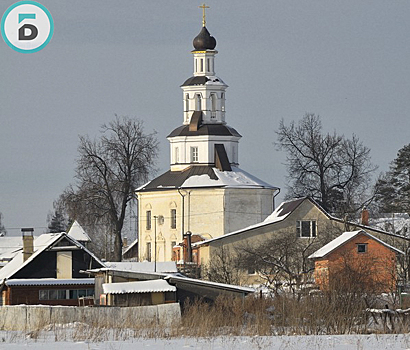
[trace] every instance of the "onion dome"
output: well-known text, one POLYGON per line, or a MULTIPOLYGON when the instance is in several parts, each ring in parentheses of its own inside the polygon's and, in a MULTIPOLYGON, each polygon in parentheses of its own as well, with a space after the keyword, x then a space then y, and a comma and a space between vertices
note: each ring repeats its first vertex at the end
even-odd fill
POLYGON ((210 34, 206 27, 204 26, 199 34, 195 37, 193 41, 193 45, 196 51, 198 51, 213 50, 216 46, 216 39, 212 36, 210 34))

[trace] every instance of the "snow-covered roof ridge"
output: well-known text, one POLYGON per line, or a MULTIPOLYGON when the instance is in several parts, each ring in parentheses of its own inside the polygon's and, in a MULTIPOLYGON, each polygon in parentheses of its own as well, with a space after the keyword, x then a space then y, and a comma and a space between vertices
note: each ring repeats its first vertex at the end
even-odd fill
POLYGON ((388 244, 367 232, 363 230, 357 230, 353 231, 345 232, 324 246, 319 249, 308 257, 309 259, 321 258, 327 255, 333 251, 337 248, 343 245, 349 241, 353 238, 360 234, 366 235, 382 244, 388 248, 400 254, 404 254, 402 251, 388 244))
POLYGON ((103 289, 104 293, 109 294, 117 294, 140 293, 168 292, 176 292, 176 287, 171 285, 166 281, 162 279, 155 279, 157 280, 139 281, 128 282, 114 283, 108 283, 102 284, 103 289))
POLYGON ((80 242, 90 242, 91 240, 91 238, 89 236, 78 222, 75 220, 67 233, 69 236, 75 239, 80 242))

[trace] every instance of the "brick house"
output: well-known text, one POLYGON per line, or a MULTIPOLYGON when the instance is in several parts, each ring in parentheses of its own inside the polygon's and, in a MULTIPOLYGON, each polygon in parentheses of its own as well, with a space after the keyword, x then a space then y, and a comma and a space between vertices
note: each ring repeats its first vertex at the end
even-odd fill
POLYGON ((396 255, 404 253, 367 232, 363 230, 356 230, 358 231, 345 232, 309 256, 309 258, 315 260, 315 281, 321 290, 338 289, 372 292, 378 293, 395 291, 396 287, 396 255))

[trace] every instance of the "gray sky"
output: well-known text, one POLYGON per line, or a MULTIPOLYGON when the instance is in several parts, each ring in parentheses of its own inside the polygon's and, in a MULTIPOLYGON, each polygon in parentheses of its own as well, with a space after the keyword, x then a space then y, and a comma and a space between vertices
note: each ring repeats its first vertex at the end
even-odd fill
MULTIPOLYGON (((121 1, 61 1, 41 0, 53 16, 55 27, 54 36, 46 48, 34 54, 24 54, 13 51, 1 39, 0 46, 1 77, 0 82, 0 210, 4 215, 4 223, 10 234, 18 234, 20 227, 33 226, 39 234, 45 229, 47 212, 52 209, 52 203, 73 180, 79 135, 97 136, 100 125, 113 119, 114 114, 134 116, 144 120, 147 131, 157 130, 160 144, 159 174, 169 169, 169 152, 167 134, 182 123, 182 92, 179 87, 192 73, 192 40, 201 30, 201 2, 191 0, 121 1)), ((283 155, 274 149, 275 132, 282 117, 287 122, 300 119, 306 112, 320 114, 326 130, 350 136, 354 132, 372 151, 372 161, 384 172, 399 149, 409 143, 410 87, 410 1, 354 0, 335 1, 321 0, 300 0, 218 1, 210 0, 206 26, 217 41, 216 73, 230 86, 227 92, 227 122, 242 134, 239 152, 240 167, 265 181, 284 189, 286 172, 283 155)), ((14 2, 1 0, 0 15, 14 2)))

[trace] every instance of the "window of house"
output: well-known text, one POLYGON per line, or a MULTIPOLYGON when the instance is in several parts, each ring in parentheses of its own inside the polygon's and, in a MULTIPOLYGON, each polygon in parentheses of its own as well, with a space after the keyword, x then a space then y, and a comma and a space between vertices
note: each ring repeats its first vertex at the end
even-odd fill
POLYGON ((191 162, 198 162, 198 147, 191 147, 191 162))
POLYGON ((146 257, 147 261, 149 261, 150 263, 151 259, 151 242, 147 242, 146 245, 146 257))
POLYGON ((357 244, 357 252, 360 253, 366 253, 367 251, 367 244, 359 244, 361 243, 357 244))
POLYGON ((171 229, 176 229, 176 209, 171 209, 171 229))
POLYGON ((151 230, 151 210, 147 210, 146 213, 146 230, 151 230))
POLYGON ((94 289, 83 289, 79 290, 75 289, 54 289, 52 290, 39 290, 39 300, 60 300, 73 299, 77 299, 80 297, 90 297, 94 296, 94 289))
POLYGON ((316 237, 316 221, 308 220, 304 221, 297 221, 296 226, 298 236, 304 238, 311 238, 316 237))

